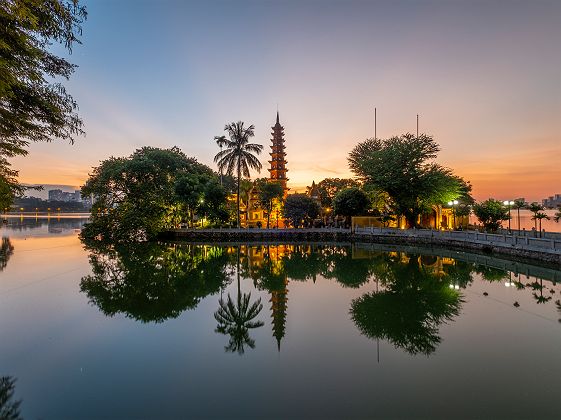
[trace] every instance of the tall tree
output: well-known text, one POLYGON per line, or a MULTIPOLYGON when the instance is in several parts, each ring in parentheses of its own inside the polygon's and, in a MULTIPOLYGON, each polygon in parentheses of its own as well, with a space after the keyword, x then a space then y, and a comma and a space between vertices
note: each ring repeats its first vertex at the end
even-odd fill
POLYGON ((258 159, 254 154, 260 154, 263 149, 262 145, 253 143, 249 143, 250 138, 254 136, 254 126, 244 127, 244 122, 238 121, 226 125, 224 130, 227 132, 229 139, 224 136, 215 138, 219 147, 224 148, 215 156, 214 160, 218 165, 219 171, 222 173, 226 172, 229 175, 236 173, 237 179, 237 227, 240 228, 240 184, 242 175, 246 177, 250 177, 250 168, 260 172, 262 165, 258 159))
POLYGON ((517 222, 518 230, 521 230, 520 223, 520 209, 522 209, 526 207, 526 204, 524 200, 522 199, 516 199, 515 198, 513 206, 511 207, 517 211, 517 222))
POLYGON ((265 178, 260 179, 256 180, 256 186, 258 190, 258 194, 260 206, 266 211, 267 217, 267 230, 270 226, 270 218, 275 200, 282 200, 284 192, 282 185, 278 182, 272 182, 265 178))
POLYGON ((78 0, 8 0, 2 0, 0 4, 0 177, 5 187, 9 188, 13 196, 20 195, 24 189, 17 182, 17 171, 10 170, 7 158, 26 155, 28 143, 38 141, 50 141, 57 138, 73 142, 76 136, 83 134, 82 122, 77 113, 78 105, 58 80, 69 78, 77 67, 65 59, 54 54, 51 46, 55 43, 62 44, 71 54, 73 45, 80 42, 79 37, 82 32, 81 26, 87 15, 85 7, 80 5, 78 0))
POLYGON ((418 215, 429 210, 432 206, 442 204, 469 194, 471 186, 461 178, 453 174, 451 170, 434 162, 440 149, 432 137, 423 134, 417 137, 412 134, 408 133, 401 136, 385 140, 375 139, 369 139, 359 144, 350 152, 348 160, 351 170, 367 184, 377 190, 387 193, 397 214, 405 217, 408 222, 409 226, 417 226, 418 215))
POLYGON ((531 202, 527 207, 528 210, 533 213, 531 220, 534 220, 535 225, 534 227, 537 231, 538 226, 537 225, 538 217, 536 217, 538 213, 542 212, 545 208, 544 206, 536 202, 531 202))
POLYGON ((539 228, 540 238, 542 235, 542 221, 543 219, 550 220, 550 218, 546 213, 542 211, 538 211, 532 216, 532 220, 533 220, 536 222, 540 221, 539 222, 539 228))

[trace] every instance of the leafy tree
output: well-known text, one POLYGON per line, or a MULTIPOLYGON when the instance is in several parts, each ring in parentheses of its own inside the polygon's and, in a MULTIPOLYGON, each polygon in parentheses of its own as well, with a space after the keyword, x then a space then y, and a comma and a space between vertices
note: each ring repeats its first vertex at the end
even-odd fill
POLYGON ((286 219, 290 220, 291 224, 296 228, 300 227, 302 224, 307 225, 311 223, 319 214, 320 210, 319 205, 316 201, 304 194, 292 194, 286 198, 283 210, 283 214, 286 219))
POLYGON ((473 209, 475 215, 483 225, 485 229, 495 232, 501 225, 501 222, 509 219, 508 209, 499 201, 491 198, 483 202, 474 204, 473 209))
POLYGON ((204 184, 203 195, 203 199, 201 204, 199 207, 199 213, 201 213, 212 222, 216 224, 222 224, 228 221, 229 217, 227 206, 227 194, 224 188, 216 182, 216 178, 214 178, 204 184))
POLYGON ((397 214, 405 217, 410 227, 417 225, 418 216, 432 207, 469 194, 471 186, 461 178, 453 174, 451 170, 432 161, 437 155, 440 149, 432 137, 423 134, 417 137, 410 133, 397 137, 393 137, 387 140, 369 139, 359 144, 350 152, 348 160, 351 170, 365 182, 375 189, 387 193, 397 214))
MULTIPOLYGON (((358 182, 352 179, 330 178, 326 178, 319 182, 316 186, 317 190, 319 194, 320 203, 322 207, 329 207, 333 206, 333 200, 338 192, 344 189, 351 188, 357 188, 361 185, 358 182)), ((307 188, 310 190, 311 186, 307 188)))
POLYGON ((57 138, 73 142, 76 136, 83 134, 81 120, 77 114, 78 105, 59 81, 61 78, 68 79, 77 67, 61 57, 55 55, 51 46, 55 43, 60 43, 71 53, 74 43, 80 43, 79 38, 82 32, 81 26, 87 15, 85 7, 80 5, 78 0, 65 1, 59 0, 38 1, 34 0, 5 0, 0 2, 0 190, 3 206, 11 200, 6 199, 6 189, 10 191, 12 197, 21 195, 24 189, 16 180, 17 172, 10 169, 7 158, 26 155, 29 142, 50 141, 57 138))
POLYGON ((333 201, 334 214, 344 216, 349 220, 353 216, 357 216, 366 213, 370 206, 370 200, 367 194, 359 188, 354 187, 342 190, 337 193, 333 201))
POLYGON ((0 419, 7 420, 18 420, 22 419, 20 412, 19 406, 21 405, 21 401, 14 401, 15 383, 16 380, 12 377, 8 376, 0 377, 0 419))
POLYGON ((204 200, 203 195, 206 179, 201 174, 195 173, 183 173, 176 178, 174 187, 176 196, 178 201, 183 204, 187 213, 190 226, 192 227, 195 213, 203 200, 204 200))
POLYGON ((226 270, 228 258, 224 253, 223 249, 211 246, 202 246, 188 245, 171 247, 154 243, 135 243, 110 247, 91 240, 85 240, 84 244, 90 253, 89 258, 93 274, 82 277, 79 290, 87 295, 91 303, 98 307, 107 317, 122 313, 128 317, 145 323, 152 322, 158 323, 171 318, 176 318, 185 310, 195 308, 203 297, 218 292, 230 282, 226 270))
POLYGON ((144 147, 126 158, 109 158, 96 167, 82 188, 82 195, 94 197, 90 223, 86 225, 82 233, 83 237, 99 237, 111 241, 123 241, 151 239, 163 230, 176 226, 181 218, 181 208, 185 201, 180 201, 176 193, 176 180, 189 175, 200 180, 216 180, 216 176, 211 169, 192 158, 188 158, 178 148, 164 149, 144 147))
POLYGON ((257 179, 255 184, 258 190, 258 197, 260 205, 265 211, 267 215, 267 230, 270 226, 270 218, 275 200, 280 200, 283 198, 284 192, 282 185, 278 182, 271 182, 265 178, 257 179))
POLYGON ((520 223, 520 209, 526 208, 527 205, 523 199, 516 199, 515 198, 513 206, 511 207, 517 211, 517 222, 518 230, 521 230, 520 223))
POLYGON ((262 145, 253 143, 249 143, 249 139, 254 136, 254 125, 244 128, 244 122, 240 122, 227 124, 224 129, 228 133, 229 139, 224 136, 216 138, 217 144, 225 149, 220 151, 213 159, 218 165, 220 172, 230 175, 236 173, 237 179, 237 227, 240 228, 240 185, 242 175, 246 177, 250 176, 249 168, 261 171, 262 165, 258 159, 254 154, 260 154, 263 149, 262 145))

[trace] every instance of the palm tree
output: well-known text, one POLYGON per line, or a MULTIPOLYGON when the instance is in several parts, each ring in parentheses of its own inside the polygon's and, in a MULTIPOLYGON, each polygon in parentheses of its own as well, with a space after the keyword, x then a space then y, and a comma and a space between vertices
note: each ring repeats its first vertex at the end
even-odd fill
POLYGON ((558 223, 561 219, 561 205, 559 205, 557 211, 554 216, 554 221, 558 223))
POLYGON ((533 219, 536 223, 539 219, 539 228, 540 236, 541 238, 542 232, 542 219, 550 220, 550 218, 546 213, 539 211, 534 214, 534 216, 532 216, 532 221, 533 219))
POLYGON ((260 172, 262 165, 258 159, 254 154, 260 154, 263 149, 262 145, 253 143, 249 143, 249 139, 254 136, 254 125, 245 128, 243 122, 239 121, 236 123, 231 123, 226 125, 224 130, 228 133, 229 139, 224 136, 215 138, 219 147, 225 147, 213 159, 218 165, 220 172, 225 172, 229 175, 233 175, 235 170, 237 177, 237 227, 240 228, 240 184, 242 175, 248 177, 250 176, 249 169, 254 169, 260 172))
POLYGON ((517 216, 518 228, 519 232, 521 230, 520 223, 520 209, 525 208, 526 206, 526 204, 524 200, 522 199, 516 199, 515 201, 514 199, 514 203, 512 206, 513 209, 517 210, 517 216))
POLYGON ((530 219, 535 221, 535 228, 537 231, 537 222, 538 218, 536 217, 537 213, 542 212, 540 211, 544 210, 544 206, 543 206, 536 202, 533 202, 527 206, 528 210, 529 210, 535 215, 530 219))
MULTIPOLYGON (((214 139, 216 143, 220 148, 221 152, 222 152, 223 145, 227 140, 225 136, 223 135, 221 136, 215 136, 214 139)), ((220 185, 223 185, 223 172, 220 168, 220 185)))

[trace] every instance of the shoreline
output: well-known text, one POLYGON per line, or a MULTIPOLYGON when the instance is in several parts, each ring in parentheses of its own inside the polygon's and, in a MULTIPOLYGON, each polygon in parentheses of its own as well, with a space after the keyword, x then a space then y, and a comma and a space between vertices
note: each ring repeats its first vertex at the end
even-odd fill
POLYGON ((203 230, 175 230, 163 232, 159 238, 163 240, 193 242, 216 243, 254 242, 258 243, 277 242, 298 242, 367 244, 369 243, 386 245, 435 247, 460 251, 466 251, 489 255, 515 258, 521 262, 529 262, 548 265, 561 270, 561 241, 549 239, 532 239, 535 244, 529 244, 527 238, 504 235, 481 234, 485 238, 479 239, 474 235, 463 232, 456 232, 463 237, 453 237, 451 233, 435 231, 420 231, 404 230, 360 232, 352 232, 348 229, 218 229, 207 229, 203 230), (536 248, 537 245, 549 247, 536 248))

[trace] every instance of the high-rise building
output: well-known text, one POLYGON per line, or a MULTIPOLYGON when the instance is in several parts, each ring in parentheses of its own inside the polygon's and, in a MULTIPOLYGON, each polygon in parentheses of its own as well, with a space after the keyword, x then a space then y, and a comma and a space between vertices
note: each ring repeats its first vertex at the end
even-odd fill
POLYGON ((287 185, 288 178, 286 176, 287 170, 286 165, 287 163, 286 158, 284 134, 284 127, 280 125, 278 112, 277 110, 276 123, 272 128, 272 140, 271 151, 270 169, 270 180, 279 182, 283 188, 285 197, 287 194, 289 189, 287 185))
POLYGON ((554 195, 542 200, 542 204, 547 208, 555 208, 559 206, 561 206, 561 194, 556 194, 554 195))
POLYGON ((63 201, 63 196, 64 198, 63 191, 60 189, 56 189, 52 190, 49 190, 48 193, 48 200, 51 201, 63 201))

